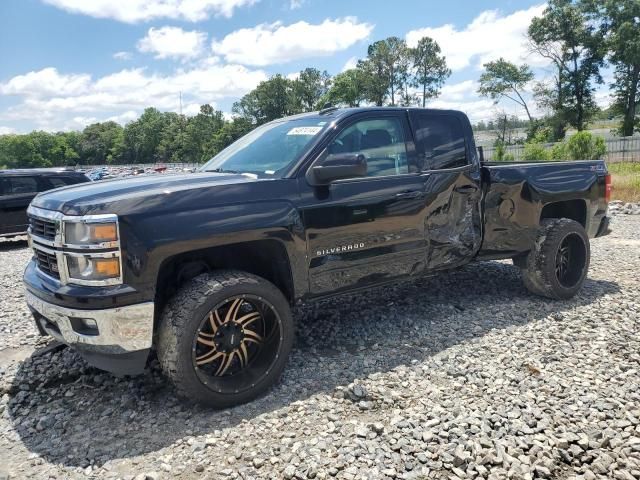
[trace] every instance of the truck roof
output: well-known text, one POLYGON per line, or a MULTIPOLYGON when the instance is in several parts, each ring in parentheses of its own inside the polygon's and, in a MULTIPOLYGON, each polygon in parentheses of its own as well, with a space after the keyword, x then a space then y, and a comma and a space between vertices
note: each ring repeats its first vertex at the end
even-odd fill
POLYGON ((345 108, 329 107, 319 111, 304 113, 281 118, 273 121, 278 122, 306 118, 331 118, 335 120, 358 113, 372 112, 377 111, 383 112, 394 111, 417 111, 431 113, 437 113, 441 114, 445 113, 457 115, 465 115, 463 112, 455 110, 439 109, 415 107, 380 107, 374 106, 372 107, 351 107, 345 108))
POLYGON ((80 175, 84 175, 83 173, 72 169, 61 167, 56 167, 52 168, 41 168, 19 169, 14 169, 0 170, 0 176, 28 175, 32 175, 36 174, 40 175, 53 174, 80 175))

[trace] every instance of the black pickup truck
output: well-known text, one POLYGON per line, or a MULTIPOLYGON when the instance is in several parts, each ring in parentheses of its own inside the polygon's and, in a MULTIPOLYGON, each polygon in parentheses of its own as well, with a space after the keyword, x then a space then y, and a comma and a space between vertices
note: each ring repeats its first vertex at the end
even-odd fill
POLYGON ((35 255, 24 273, 27 300, 41 333, 52 335, 81 352, 90 364, 119 374, 141 373, 151 349, 156 350, 161 366, 183 396, 218 408, 248 401, 271 386, 283 370, 295 338, 290 305, 453 268, 479 260, 512 258, 531 293, 566 300, 582 288, 590 261, 590 238, 608 234, 607 205, 611 186, 604 161, 525 163, 485 163, 480 160, 467 116, 455 111, 389 108, 331 109, 278 120, 257 128, 210 160, 195 174, 141 177, 73 186, 38 195, 30 205, 30 244, 35 255))

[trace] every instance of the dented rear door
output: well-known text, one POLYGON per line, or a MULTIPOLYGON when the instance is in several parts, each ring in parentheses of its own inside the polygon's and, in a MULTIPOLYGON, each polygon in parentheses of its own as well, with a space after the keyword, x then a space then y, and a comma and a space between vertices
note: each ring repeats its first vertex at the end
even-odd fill
POLYGON ((448 269, 465 264, 472 260, 480 248, 482 236, 481 197, 481 173, 469 122, 464 115, 454 112, 440 112, 425 110, 412 110, 411 121, 418 155, 424 172, 428 174, 426 187, 427 197, 427 214, 425 220, 425 232, 427 245, 426 260, 428 270, 448 269))

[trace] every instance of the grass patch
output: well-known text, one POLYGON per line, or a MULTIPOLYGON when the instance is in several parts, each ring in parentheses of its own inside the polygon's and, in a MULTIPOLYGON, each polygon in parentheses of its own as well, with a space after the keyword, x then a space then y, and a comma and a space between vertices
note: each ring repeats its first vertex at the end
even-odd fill
POLYGON ((608 170, 612 177, 613 188, 612 195, 612 200, 620 200, 626 202, 640 202, 640 162, 622 162, 618 163, 612 163, 607 165, 608 170))

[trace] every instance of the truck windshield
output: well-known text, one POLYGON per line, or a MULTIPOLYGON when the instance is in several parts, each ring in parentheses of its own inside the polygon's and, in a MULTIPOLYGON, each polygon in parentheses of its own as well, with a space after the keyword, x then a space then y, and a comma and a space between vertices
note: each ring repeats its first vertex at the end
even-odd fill
POLYGON ((315 119, 302 119, 271 123, 257 128, 222 151, 203 166, 200 171, 211 171, 235 173, 248 173, 256 175, 261 178, 281 177, 292 163, 299 159, 326 127, 328 122, 315 119))

